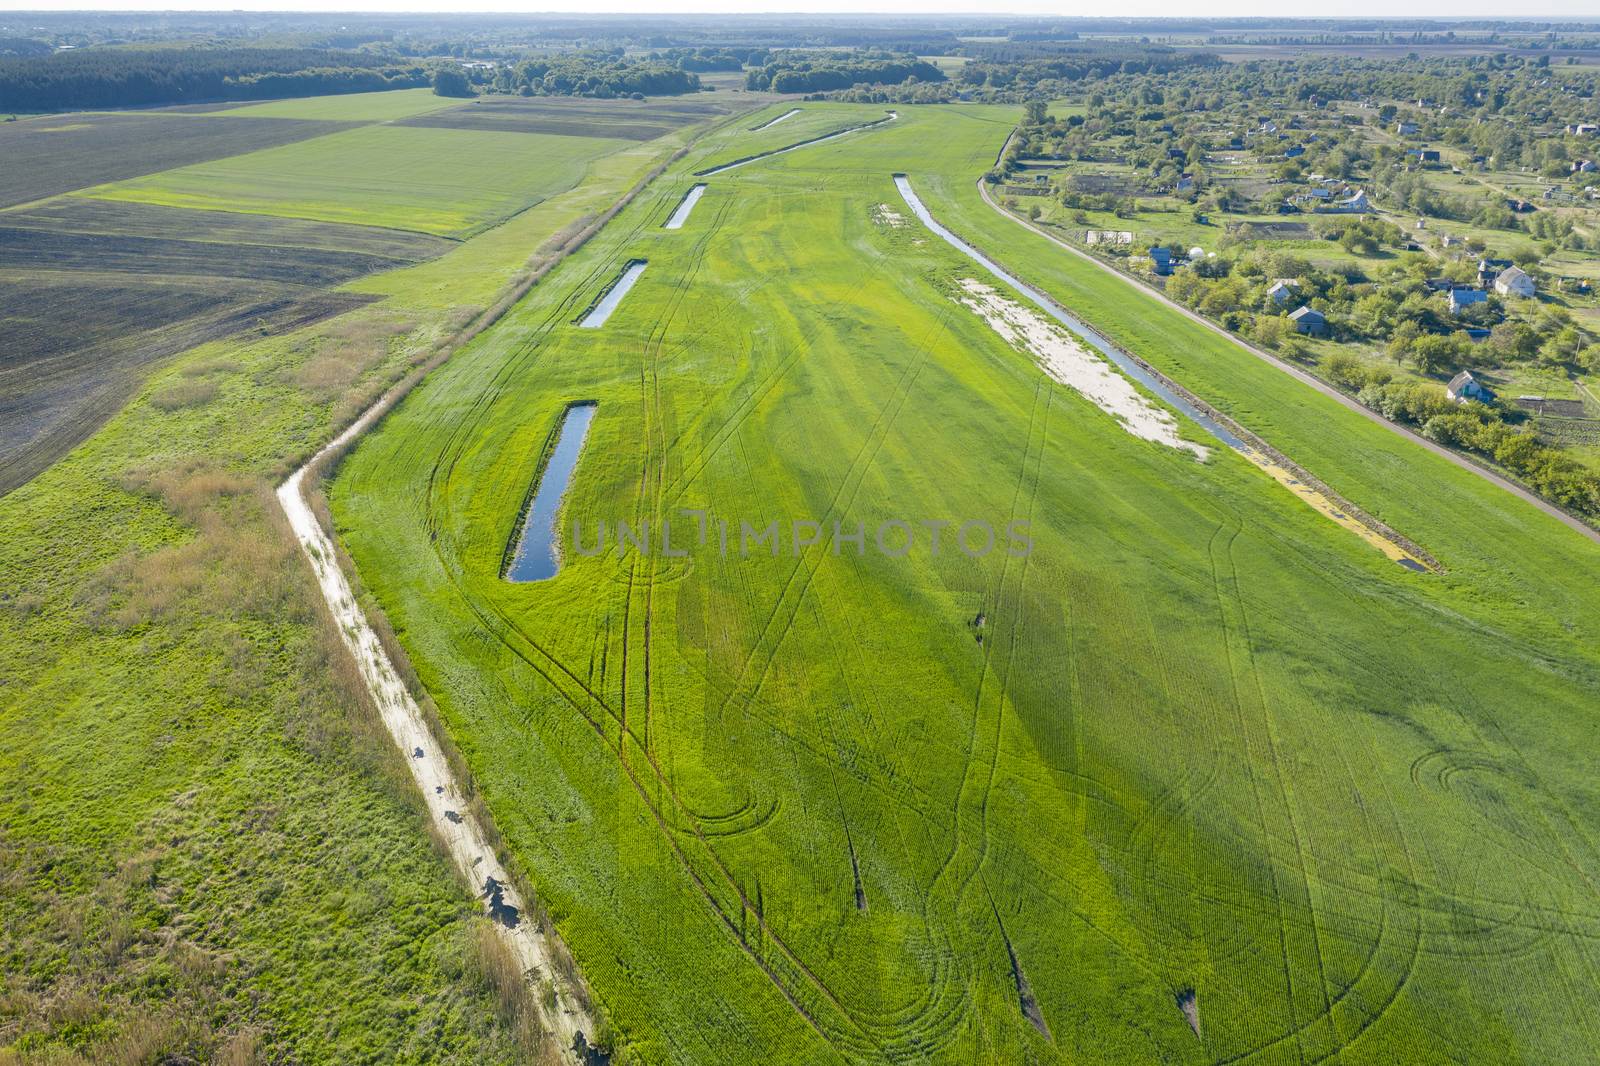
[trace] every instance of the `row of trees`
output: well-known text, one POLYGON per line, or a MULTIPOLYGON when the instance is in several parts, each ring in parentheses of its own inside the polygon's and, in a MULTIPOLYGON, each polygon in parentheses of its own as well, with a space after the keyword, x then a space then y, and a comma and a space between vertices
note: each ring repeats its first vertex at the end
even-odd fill
POLYGON ((132 48, 108 47, 35 56, 0 58, 0 111, 46 111, 135 106, 213 100, 244 100, 418 87, 428 84, 428 72, 419 65, 399 63, 392 57, 376 53, 307 48, 132 48))
POLYGON ((527 58, 513 65, 500 66, 485 77, 492 92, 531 95, 589 96, 603 98, 638 95, 643 96, 676 95, 700 91, 701 83, 698 74, 664 58, 636 59, 626 57, 618 51, 589 51, 527 58))
POLYGON ((946 76, 937 66, 915 56, 884 53, 844 53, 785 52, 775 54, 762 66, 747 73, 746 88, 757 91, 767 90, 783 93, 812 93, 846 89, 861 85, 894 85, 907 82, 943 82, 946 76))

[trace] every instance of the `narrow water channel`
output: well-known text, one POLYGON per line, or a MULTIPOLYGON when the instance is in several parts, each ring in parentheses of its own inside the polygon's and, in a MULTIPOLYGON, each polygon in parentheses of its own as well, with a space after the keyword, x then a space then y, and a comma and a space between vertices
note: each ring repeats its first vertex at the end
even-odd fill
POLYGON ((752 128, 752 132, 757 132, 768 129, 800 113, 801 109, 797 108, 788 111, 757 127, 752 128))
POLYGON ((596 329, 602 326, 615 310, 643 273, 648 263, 642 259, 630 262, 618 279, 582 320, 580 324, 582 328, 596 329))
POLYGON ((561 505, 597 408, 595 402, 572 404, 566 410, 554 448, 540 478, 533 498, 528 507, 515 552, 505 574, 506 579, 515 582, 532 582, 546 580, 554 576, 559 568, 557 520, 561 505))
POLYGON ((896 175, 894 180, 905 201, 920 220, 935 234, 973 260, 1092 346, 1120 369, 1218 440, 1237 451, 1246 452, 1245 442, 1168 387, 1135 362, 1126 357, 1095 331, 1063 310, 1049 298, 1021 281, 945 228, 934 219, 920 200, 904 175, 896 175))
POLYGON ((703 182, 691 187, 680 204, 665 224, 664 229, 675 230, 679 229, 684 225, 693 209, 705 192, 707 187, 703 182))
POLYGON ((782 148, 758 154, 697 172, 695 176, 705 177, 739 168, 755 162, 834 140, 860 131, 877 127, 897 120, 899 116, 897 111, 889 111, 885 118, 804 141, 782 148))

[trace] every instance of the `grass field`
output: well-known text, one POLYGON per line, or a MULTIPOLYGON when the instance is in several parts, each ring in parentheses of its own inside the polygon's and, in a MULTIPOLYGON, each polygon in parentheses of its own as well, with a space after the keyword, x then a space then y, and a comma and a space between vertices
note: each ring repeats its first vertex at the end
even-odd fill
POLYGON ((1586 754, 1600 672, 1593 545, 1531 508, 1338 406, 993 213, 973 187, 1017 116, 1006 109, 905 108, 902 122, 716 176, 682 231, 660 229, 699 168, 744 153, 745 128, 729 125, 398 408, 345 462, 331 499, 345 542, 449 724, 513 853, 523 861, 630 1050, 643 1061, 1547 1062, 1590 1059, 1600 828, 1586 754), (1230 451, 1208 460, 1138 439, 1006 343, 952 296, 978 270, 913 223, 891 221, 901 170, 941 220, 1432 551, 1448 573, 1410 575, 1310 511, 1230 451), (599 402, 566 508, 585 521, 672 523, 683 558, 579 552, 567 527, 564 570, 545 584, 504 583, 499 568, 552 427, 573 400, 599 402), (835 554, 824 547, 744 557, 695 542, 690 507, 736 522, 962 519, 1031 523, 1031 555, 835 554), (651 265, 602 330, 579 330, 571 321, 632 258, 651 265))
POLYGON ((211 113, 221 116, 323 120, 347 122, 382 122, 408 118, 461 105, 461 100, 437 95, 429 88, 418 88, 320 97, 308 97, 232 107, 211 113))
MULTIPOLYGON (((57 464, 0 499, 0 883, 0 1063, 161 1062, 537 1062, 519 1003, 520 974, 503 974, 475 902, 431 844, 409 778, 325 622, 309 568, 279 519, 270 487, 377 394, 524 279, 530 256, 582 220, 595 217, 692 134, 691 130, 599 160, 585 182, 428 262, 365 277, 350 287, 385 300, 284 335, 235 337, 189 350, 158 370, 124 409, 57 464)), ((194 214, 197 228, 231 239, 262 233, 249 221, 194 214)), ((295 240, 338 246, 348 231, 289 222, 295 240)), ((86 312, 58 322, 58 332, 95 325, 86 312)), ((65 211, 80 229, 95 222, 65 211)))
POLYGON ((591 163, 629 143, 618 139, 528 135, 387 125, 359 128, 313 142, 243 155, 98 188, 88 195, 119 201, 264 214, 394 228, 446 236, 465 237, 555 194, 577 186, 591 163))
POLYGON ((92 113, 44 116, 0 124, 0 156, 7 163, 0 171, 0 208, 44 198, 77 189, 328 134, 347 128, 343 124, 279 119, 264 123, 212 116, 141 113, 92 113))
POLYGON ((573 136, 651 140, 686 125, 714 119, 726 114, 730 105, 690 99, 665 98, 651 101, 600 101, 563 97, 527 98, 507 96, 481 97, 460 107, 408 119, 404 125, 424 127, 573 136))

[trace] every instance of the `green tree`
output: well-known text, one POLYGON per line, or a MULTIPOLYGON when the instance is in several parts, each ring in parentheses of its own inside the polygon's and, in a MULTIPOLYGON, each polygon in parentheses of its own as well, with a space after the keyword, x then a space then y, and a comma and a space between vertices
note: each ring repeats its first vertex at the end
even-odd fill
POLYGON ((433 94, 444 97, 470 97, 475 95, 467 76, 460 68, 452 65, 437 67, 432 76, 433 94))

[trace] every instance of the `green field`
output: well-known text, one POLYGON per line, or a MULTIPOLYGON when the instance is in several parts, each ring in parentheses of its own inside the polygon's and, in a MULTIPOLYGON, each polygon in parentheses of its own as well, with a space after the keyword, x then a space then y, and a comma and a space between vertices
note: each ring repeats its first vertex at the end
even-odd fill
MULTIPOLYGON (((630 1053, 648 1062, 984 1061, 1433 1063, 1590 1061, 1597 1039, 1588 996, 1599 967, 1600 802, 1587 757, 1600 675, 1595 545, 1503 492, 1346 410, 983 205, 975 186, 1017 117, 1014 110, 906 107, 898 123, 718 175, 683 230, 659 228, 701 168, 745 154, 751 122, 726 124, 472 346, 431 377, 348 457, 330 494, 342 538, 455 738, 513 855, 524 865, 630 1053), (939 218, 1437 556, 1445 574, 1411 575, 1299 503, 1232 451, 1206 461, 1134 437, 1076 392, 1053 382, 952 297, 961 278, 989 279, 911 220, 889 176, 903 171, 939 218), (579 552, 566 525, 564 570, 547 584, 511 585, 498 574, 559 413, 577 399, 600 404, 566 504, 568 520, 672 524, 683 558, 579 552), (694 542, 686 507, 739 523, 948 519, 1031 523, 1031 555, 834 554, 825 547, 743 556, 694 542), (572 323, 631 259, 650 266, 602 330, 572 323), (1198 1033, 1179 1007, 1193 995, 1198 1033)), ((831 107, 830 115, 867 121, 884 109, 831 107)))
POLYGON ((243 105, 211 113, 217 115, 257 118, 279 118, 374 122, 381 122, 407 118, 462 105, 460 100, 435 94, 430 88, 410 89, 291 99, 243 105))
POLYGON ((203 208, 388 227, 446 236, 465 237, 551 196, 576 186, 594 161, 631 143, 617 139, 521 134, 381 125, 364 127, 302 144, 243 155, 118 183, 87 193, 98 198, 191 208, 203 208))
MULTIPOLYGON (((368 275, 336 295, 359 309, 277 336, 248 331, 168 358, 100 430, 32 480, 0 496, 0 923, 0 1063, 167 1062, 530 1062, 537 1044, 524 1025, 522 980, 497 971, 488 921, 431 841, 411 781, 328 622, 304 558, 284 526, 270 488, 378 394, 510 292, 553 237, 602 211, 694 134, 688 130, 657 142, 631 145, 594 163, 582 184, 462 244, 391 232, 92 200, 56 201, 22 212, 16 222, 58 234, 103 233, 231 242, 248 265, 251 245, 278 243, 286 261, 307 249, 418 257, 450 249, 434 260, 368 275)), ((109 307, 110 283, 82 301, 19 271, 7 280, 4 319, 39 335, 6 351, 20 360, 45 342, 70 346, 157 313, 163 304, 138 295, 109 307)), ((156 278, 123 278, 121 287, 159 288, 156 278)))

